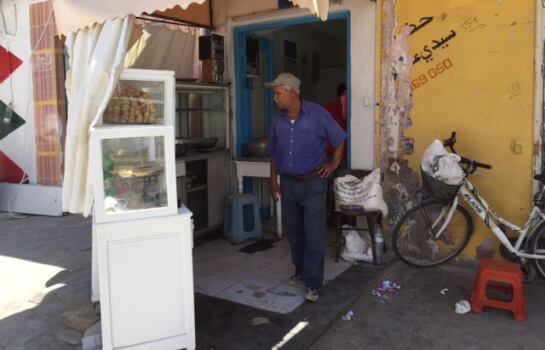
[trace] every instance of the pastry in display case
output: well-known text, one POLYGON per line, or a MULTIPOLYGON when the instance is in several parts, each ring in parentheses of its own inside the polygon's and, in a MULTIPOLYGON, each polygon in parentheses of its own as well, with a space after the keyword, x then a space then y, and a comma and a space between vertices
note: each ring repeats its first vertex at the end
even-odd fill
POLYGON ((174 125, 174 105, 175 85, 174 72, 170 71, 134 69, 124 69, 120 78, 113 92, 109 102, 103 114, 102 125, 113 124, 139 124, 162 125, 174 125))
POLYGON ((139 87, 129 83, 121 81, 117 86, 103 115, 103 122, 106 124, 162 124, 162 118, 158 117, 162 114, 162 101, 158 101, 154 95, 161 93, 163 86, 159 85, 153 90, 155 94, 150 87, 139 87))
POLYGON ((175 184, 174 135, 173 127, 143 126, 116 126, 95 128, 92 132, 92 162, 101 166, 94 173, 95 214, 97 223, 164 215, 175 214, 177 209, 175 184))

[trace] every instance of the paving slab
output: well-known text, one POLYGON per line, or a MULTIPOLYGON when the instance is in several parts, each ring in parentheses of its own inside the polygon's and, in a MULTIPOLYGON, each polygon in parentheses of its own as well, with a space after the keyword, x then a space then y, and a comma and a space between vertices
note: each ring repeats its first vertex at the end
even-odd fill
POLYGON ((258 309, 196 293, 196 321, 197 349, 270 349, 277 345, 282 344, 282 349, 305 349, 309 347, 329 329, 337 321, 344 310, 357 301, 363 291, 368 290, 387 268, 363 264, 359 264, 351 267, 321 289, 319 301, 313 303, 307 301, 288 314, 281 314, 258 309))

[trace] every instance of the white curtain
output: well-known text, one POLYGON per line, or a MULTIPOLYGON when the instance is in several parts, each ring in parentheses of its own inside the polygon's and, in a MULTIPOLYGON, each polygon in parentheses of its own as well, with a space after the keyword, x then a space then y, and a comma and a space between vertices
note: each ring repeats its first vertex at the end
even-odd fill
POLYGON ((328 17, 329 4, 329 0, 290 0, 293 4, 298 6, 302 8, 307 8, 318 17, 323 21, 326 21, 328 17))
POLYGON ((148 23, 142 28, 134 29, 137 34, 141 33, 140 37, 130 48, 127 53, 125 60, 125 67, 130 68, 155 69, 170 70, 174 71, 176 78, 193 78, 194 54, 196 40, 194 35, 187 31, 182 29, 170 29, 163 25, 159 25, 154 23, 148 23))
POLYGON ((63 211, 73 213, 82 213, 87 217, 91 211, 93 197, 91 179, 93 175, 89 166, 89 131, 103 113, 121 72, 134 20, 134 16, 129 16, 123 19, 108 20, 102 24, 67 35, 66 45, 69 57, 69 69, 66 80, 66 90, 68 101, 68 111, 65 153, 63 192, 63 211))

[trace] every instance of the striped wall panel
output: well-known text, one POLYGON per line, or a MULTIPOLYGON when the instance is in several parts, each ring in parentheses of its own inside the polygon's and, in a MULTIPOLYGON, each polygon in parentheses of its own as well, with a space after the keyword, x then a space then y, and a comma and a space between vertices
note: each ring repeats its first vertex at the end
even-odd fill
POLYGON ((62 185, 63 133, 66 123, 66 101, 64 85, 65 79, 63 45, 61 41, 56 35, 55 20, 51 0, 44 2, 36 3, 29 5, 32 55, 32 62, 36 145, 37 183, 45 185, 62 185))

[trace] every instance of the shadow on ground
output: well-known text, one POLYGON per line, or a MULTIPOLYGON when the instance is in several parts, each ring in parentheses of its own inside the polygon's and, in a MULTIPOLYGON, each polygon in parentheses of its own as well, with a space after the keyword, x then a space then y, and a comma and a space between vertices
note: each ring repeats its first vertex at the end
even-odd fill
POLYGON ((91 221, 75 214, 61 217, 28 216, 18 220, 8 214, 0 213, 0 257, 3 267, 10 270, 1 275, 9 275, 9 280, 2 280, 3 295, 9 295, 9 299, 0 300, 0 349, 76 349, 81 347, 68 344, 65 340, 76 341, 82 334, 68 329, 64 326, 62 314, 90 301, 91 275, 91 221))
POLYGON ((367 264, 358 264, 350 268, 321 289, 320 299, 316 303, 306 302, 288 314, 281 314, 255 309, 242 305, 198 294, 196 296, 196 321, 197 349, 270 349, 274 346, 280 344, 285 336, 301 322, 308 322, 308 325, 283 345, 281 349, 305 349, 325 333, 340 316, 360 297, 362 292, 366 292, 384 271, 382 267, 377 267, 367 264), (261 323, 264 319, 267 323, 261 323))

